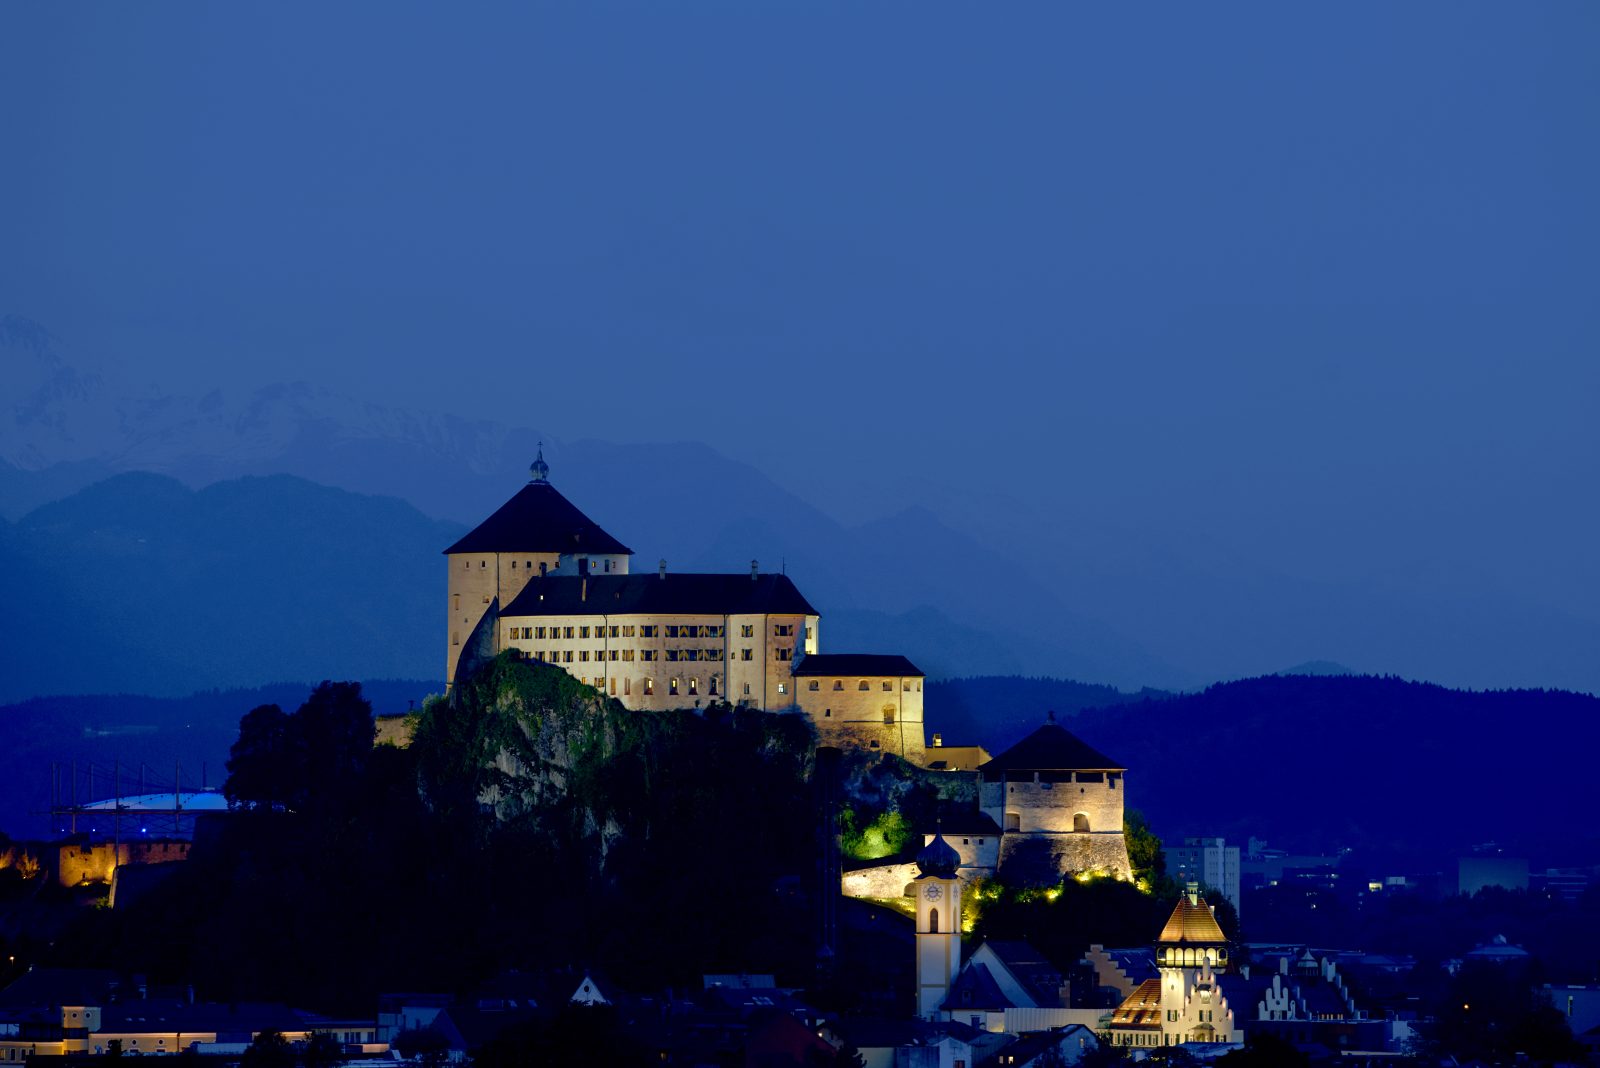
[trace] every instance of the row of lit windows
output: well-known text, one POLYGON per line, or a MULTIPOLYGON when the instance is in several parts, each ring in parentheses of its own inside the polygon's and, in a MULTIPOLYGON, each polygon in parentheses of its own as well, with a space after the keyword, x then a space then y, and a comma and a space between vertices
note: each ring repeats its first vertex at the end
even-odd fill
MULTIPOLYGON (((871 690, 870 681, 863 679, 858 682, 857 689, 864 692, 871 690)), ((883 680, 880 689, 884 692, 891 692, 894 688, 892 680, 883 680)), ((813 679, 809 681, 808 686, 809 691, 815 692, 820 690, 820 680, 813 679)), ((843 680, 835 679, 831 689, 837 692, 845 689, 843 680)), ((905 692, 913 692, 913 680, 908 679, 903 681, 902 685, 905 692)), ((921 692, 921 682, 915 682, 915 690, 921 692)))
MULTIPOLYGON (((614 562, 610 559, 605 559, 603 563, 603 571, 608 573, 612 571, 614 562)), ((549 562, 540 562, 538 568, 541 576, 547 575, 549 566, 549 562)), ((520 562, 523 568, 531 571, 535 564, 530 560, 524 560, 520 562)), ((487 570, 487 560, 480 559, 480 570, 487 570)), ((519 562, 513 559, 510 564, 511 570, 517 570, 519 562)), ((470 570, 470 560, 463 560, 464 570, 470 570)))
MULTIPOLYGON (((582 650, 535 650, 529 654, 532 658, 557 663, 600 661, 612 661, 633 662, 636 658, 640 661, 649 662, 663 658, 669 662, 722 662, 725 652, 720 648, 690 648, 661 650, 624 648, 605 650, 582 650)), ((792 658, 792 649, 778 649, 774 651, 774 661, 785 661, 792 658)), ((738 660, 745 662, 753 662, 753 649, 745 648, 738 651, 738 660)), ((525 628, 511 628, 510 641, 526 640, 525 628)))
MULTIPOLYGON (((512 626, 509 631, 511 639, 560 639, 625 638, 638 637, 653 638, 659 635, 668 638, 699 638, 720 639, 725 637, 726 629, 723 625, 647 625, 576 626, 512 626)), ((790 636, 793 626, 781 625, 773 628, 777 636, 790 636)), ((753 637, 753 625, 741 627, 743 637, 753 637)), ((455 605, 459 608, 459 594, 455 605)))

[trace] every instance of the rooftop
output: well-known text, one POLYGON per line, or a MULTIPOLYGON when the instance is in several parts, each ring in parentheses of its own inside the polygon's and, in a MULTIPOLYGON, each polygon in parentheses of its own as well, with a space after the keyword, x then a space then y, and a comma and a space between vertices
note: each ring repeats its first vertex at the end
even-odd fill
POLYGON ((1210 906, 1202 902, 1193 901, 1186 895, 1181 897, 1157 939, 1159 945, 1197 944, 1206 945, 1226 944, 1227 940, 1216 920, 1210 906))
POLYGON ((603 530, 546 481, 536 480, 527 484, 502 506, 466 535, 445 550, 445 554, 510 552, 582 554, 631 554, 631 550, 603 530))
POLYGON ((1123 771, 1124 767, 1054 722, 1050 721, 978 769, 986 779, 1012 771, 1058 770, 1123 771))
POLYGON ((883 677, 923 677, 924 673, 903 656, 887 654, 810 654, 803 658, 794 671, 794 676, 883 677))
POLYGON ((659 615, 818 614, 787 576, 780 574, 669 574, 549 576, 534 579, 502 610, 502 617, 626 614, 659 615))
POLYGON ((1161 1026, 1161 979, 1155 978, 1143 981, 1112 1013, 1111 1028, 1131 1028, 1159 1030, 1161 1026))

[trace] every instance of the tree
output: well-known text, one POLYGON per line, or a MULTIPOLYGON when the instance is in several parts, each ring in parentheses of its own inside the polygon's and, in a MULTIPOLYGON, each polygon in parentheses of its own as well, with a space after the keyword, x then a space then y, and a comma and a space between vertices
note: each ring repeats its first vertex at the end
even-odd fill
POLYGON ((1166 860, 1160 839, 1151 829, 1145 816, 1139 810, 1125 810, 1124 825, 1124 834, 1134 878, 1145 881, 1152 887, 1166 875, 1166 860))
POLYGON ((319 1033, 312 1036, 302 1053, 303 1068, 332 1068, 344 1062, 342 1046, 328 1033, 319 1033))
POLYGON ((288 1041, 280 1031, 264 1031, 257 1035, 240 1060, 240 1068, 294 1068, 295 1057, 288 1041))
POLYGON ((291 759, 288 740, 289 718, 276 703, 255 707, 241 718, 238 738, 231 748, 226 766, 229 774, 222 790, 231 805, 269 808, 286 802, 292 787, 291 759))

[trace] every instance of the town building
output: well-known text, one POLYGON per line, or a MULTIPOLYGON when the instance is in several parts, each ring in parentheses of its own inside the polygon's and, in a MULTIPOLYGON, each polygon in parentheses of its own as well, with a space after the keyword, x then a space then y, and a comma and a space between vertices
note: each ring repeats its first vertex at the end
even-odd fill
POLYGON ((1113 1044, 1126 1047, 1151 1048, 1189 1043, 1242 1042, 1242 1033, 1218 978, 1227 971, 1229 959, 1228 943, 1209 906, 1199 899, 1198 888, 1192 883, 1188 892, 1181 897, 1156 940, 1155 953, 1158 976, 1144 980, 1114 1011, 1108 1033, 1113 1044))
POLYGON ((1180 883, 1198 882, 1202 887, 1219 891, 1232 905, 1237 915, 1241 909, 1241 889, 1240 880, 1241 850, 1236 846, 1229 847, 1222 837, 1187 837, 1179 844, 1164 844, 1169 873, 1180 883))

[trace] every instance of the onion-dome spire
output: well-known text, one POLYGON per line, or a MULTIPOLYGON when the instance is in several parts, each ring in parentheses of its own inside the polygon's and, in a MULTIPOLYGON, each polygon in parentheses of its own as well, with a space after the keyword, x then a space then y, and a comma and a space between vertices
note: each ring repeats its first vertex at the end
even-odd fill
POLYGON ((542 440, 539 444, 537 457, 530 467, 533 482, 548 482, 549 467, 542 456, 542 440))
POLYGON ((960 855, 942 836, 942 832, 936 832, 935 838, 921 850, 916 857, 916 863, 923 877, 950 879, 956 878, 956 871, 962 861, 960 855))

